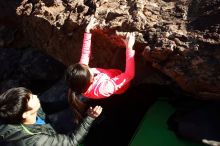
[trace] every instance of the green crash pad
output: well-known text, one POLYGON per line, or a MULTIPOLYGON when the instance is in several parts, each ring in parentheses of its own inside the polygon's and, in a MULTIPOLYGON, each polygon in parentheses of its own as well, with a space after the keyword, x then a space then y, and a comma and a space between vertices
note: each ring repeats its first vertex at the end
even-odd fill
POLYGON ((175 110, 166 100, 157 100, 145 115, 137 130, 130 143, 130 146, 204 146, 203 144, 197 143, 176 137, 175 133, 169 130, 167 125, 167 121, 169 117, 175 110))

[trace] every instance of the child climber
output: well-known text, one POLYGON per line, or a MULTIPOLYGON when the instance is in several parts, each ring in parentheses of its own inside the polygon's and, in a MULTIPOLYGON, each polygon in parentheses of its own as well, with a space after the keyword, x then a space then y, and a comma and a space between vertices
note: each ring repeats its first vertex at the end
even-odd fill
POLYGON ((126 49, 126 62, 125 73, 117 69, 109 69, 95 68, 91 68, 88 66, 91 52, 91 39, 92 35, 90 31, 96 24, 94 16, 91 19, 85 30, 83 42, 82 51, 80 62, 69 66, 66 71, 65 75, 65 79, 69 87, 69 99, 73 107, 74 104, 74 108, 79 107, 81 104, 79 100, 79 96, 80 94, 87 98, 96 99, 107 98, 114 94, 122 94, 128 89, 130 82, 134 77, 135 64, 134 60, 135 50, 133 50, 133 46, 135 42, 135 37, 134 33, 127 33, 126 38, 123 42, 125 43, 126 49))

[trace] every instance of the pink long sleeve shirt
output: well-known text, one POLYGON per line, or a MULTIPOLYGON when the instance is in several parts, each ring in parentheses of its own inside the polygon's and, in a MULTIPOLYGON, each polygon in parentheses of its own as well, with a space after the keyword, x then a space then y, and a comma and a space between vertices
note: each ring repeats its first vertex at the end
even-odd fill
MULTIPOLYGON (((94 78, 92 83, 89 87, 86 92, 83 93, 84 96, 88 98, 97 99, 110 97, 113 94, 121 94, 125 92, 128 88, 130 84, 130 81, 134 78, 134 74, 135 66, 134 59, 135 51, 131 48, 126 48, 126 65, 125 72, 123 72, 117 69, 108 69, 94 68, 90 68, 90 72, 94 75, 94 78)), ((84 33, 84 36, 82 50, 81 58, 79 63, 87 65, 89 64, 89 62, 91 51, 91 40, 92 34, 90 33, 84 33)))

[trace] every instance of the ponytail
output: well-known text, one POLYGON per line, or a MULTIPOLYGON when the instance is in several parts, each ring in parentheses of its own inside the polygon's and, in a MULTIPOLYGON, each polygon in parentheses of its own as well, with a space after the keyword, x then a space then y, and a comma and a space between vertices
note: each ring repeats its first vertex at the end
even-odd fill
POLYGON ((65 79, 70 89, 69 88, 68 98, 70 106, 73 110, 75 114, 76 117, 75 120, 76 123, 79 123, 82 119, 83 118, 82 113, 84 113, 85 109, 85 104, 81 101, 80 100, 78 96, 79 95, 87 90, 90 84, 91 76, 88 66, 78 63, 71 65, 67 68, 67 69, 65 73, 65 79))
POLYGON ((83 117, 82 113, 86 112, 85 111, 85 107, 86 105, 81 101, 79 99, 75 92, 70 89, 69 88, 68 98, 70 106, 74 113, 74 117, 75 116, 74 122, 78 124, 79 123, 82 121, 83 117))

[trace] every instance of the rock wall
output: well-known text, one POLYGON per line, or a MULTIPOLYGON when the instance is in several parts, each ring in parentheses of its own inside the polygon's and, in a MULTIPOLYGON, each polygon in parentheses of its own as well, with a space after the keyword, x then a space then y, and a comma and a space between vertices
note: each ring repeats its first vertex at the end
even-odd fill
POLYGON ((84 29, 91 15, 94 14, 99 23, 97 27, 93 32, 91 66, 102 67, 114 67, 123 68, 124 64, 124 46, 120 39, 127 31, 135 32, 137 39, 135 46, 137 63, 139 68, 137 71, 137 76, 138 80, 146 80, 146 74, 140 73, 146 71, 145 63, 150 63, 155 68, 172 79, 183 89, 198 98, 203 99, 220 99, 220 26, 220 0, 178 0, 180 1, 167 0, 83 0, 23 0, 16 8, 17 15, 21 17, 22 29, 26 39, 31 46, 41 49, 66 65, 77 62, 79 60, 84 29))

